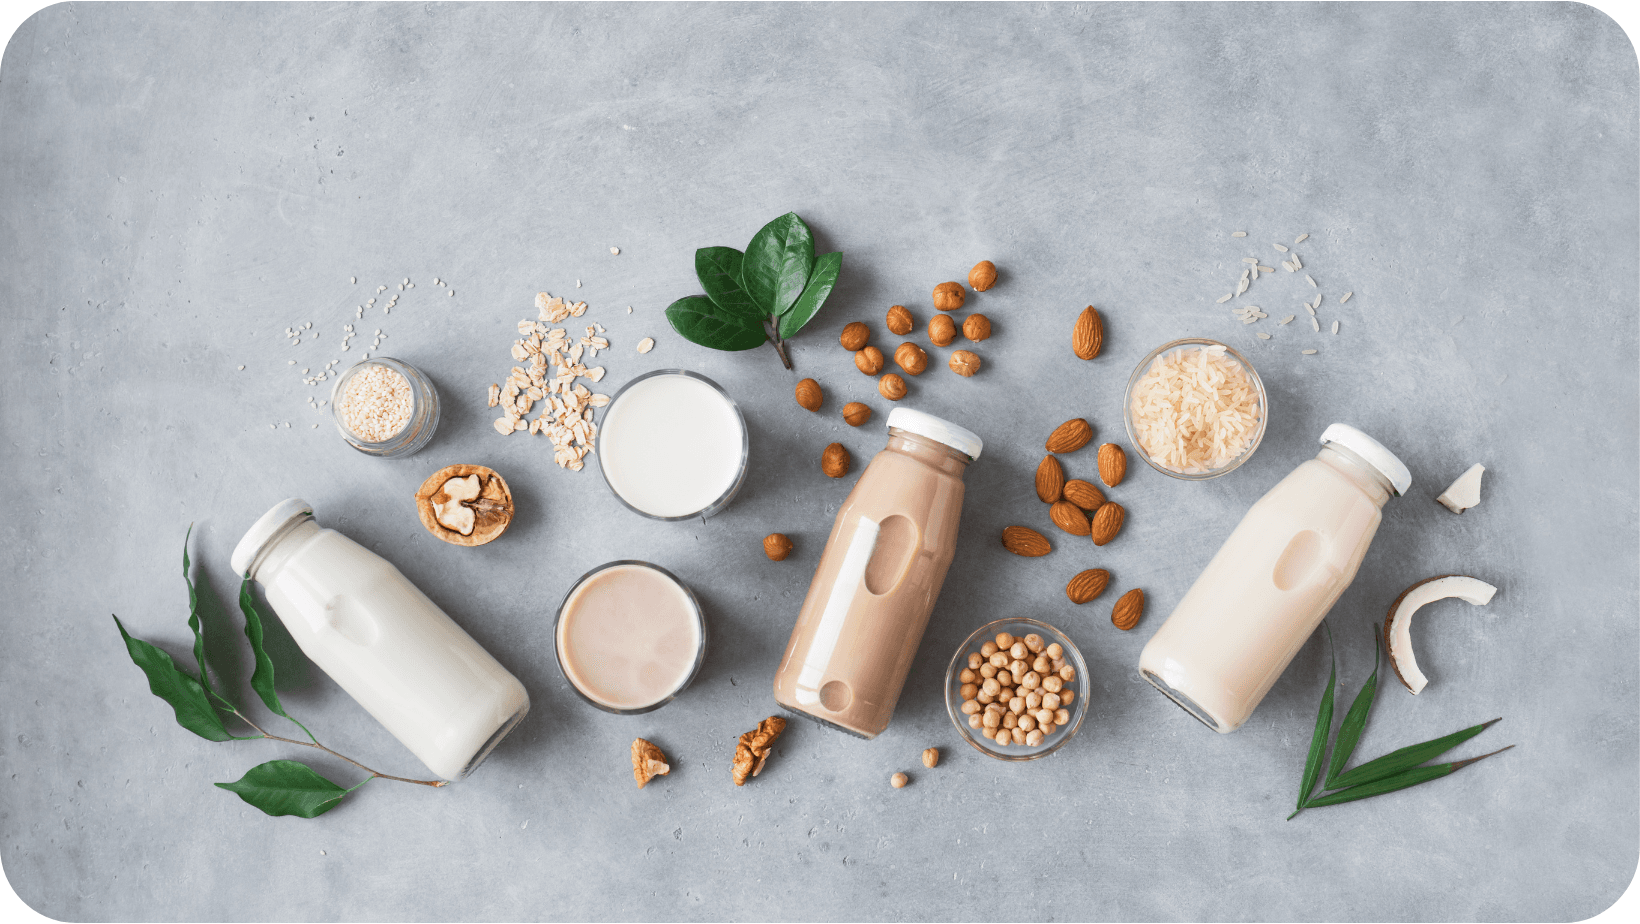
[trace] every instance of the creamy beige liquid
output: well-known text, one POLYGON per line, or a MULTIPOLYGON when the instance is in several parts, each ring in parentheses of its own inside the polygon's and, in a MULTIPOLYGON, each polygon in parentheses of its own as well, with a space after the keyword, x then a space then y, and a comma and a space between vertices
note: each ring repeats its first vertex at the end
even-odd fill
POLYGON ((643 710, 669 699, 694 675, 704 639, 698 612, 690 595, 668 575, 642 564, 621 564, 606 568, 583 580, 571 593, 560 616, 556 636, 560 663, 568 680, 587 698, 613 711, 643 710))
POLYGON ((955 550, 968 458, 949 447, 918 435, 891 429, 888 447, 875 457, 841 507, 774 682, 775 699, 782 705, 870 739, 887 728, 955 550))
POLYGON ((1243 724, 1354 577, 1381 520, 1381 509, 1389 495, 1388 481, 1348 449, 1329 445, 1314 459, 1305 462, 1256 502, 1142 652, 1139 667, 1146 679, 1218 732, 1231 732, 1243 724))

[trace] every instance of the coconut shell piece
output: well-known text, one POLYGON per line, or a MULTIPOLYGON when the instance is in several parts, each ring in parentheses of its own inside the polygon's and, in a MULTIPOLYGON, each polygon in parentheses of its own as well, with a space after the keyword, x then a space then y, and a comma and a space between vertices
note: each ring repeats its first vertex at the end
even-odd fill
POLYGON ((415 494, 419 517, 425 528, 436 537, 451 544, 470 547, 484 545, 499 537, 509 525, 514 513, 514 502, 505 480, 492 469, 480 465, 458 464, 442 468, 424 481, 415 494))

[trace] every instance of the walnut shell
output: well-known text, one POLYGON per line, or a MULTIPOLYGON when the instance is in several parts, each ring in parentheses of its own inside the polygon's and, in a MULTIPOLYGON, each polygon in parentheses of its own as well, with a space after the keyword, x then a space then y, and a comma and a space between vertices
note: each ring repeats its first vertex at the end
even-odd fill
POLYGON ((932 317, 928 326, 928 337, 935 346, 947 346, 954 341, 956 334, 956 326, 952 318, 944 313, 932 317))
POLYGON ((991 323, 987 317, 982 314, 975 313, 968 316, 963 323, 962 327, 963 335, 972 342, 978 342, 988 339, 991 334, 991 323))
POLYGON ((811 412, 817 411, 821 406, 823 399, 823 393, 818 383, 813 378, 805 378, 798 383, 795 389, 795 399, 800 406, 811 412))
POLYGON ((470 547, 484 545, 499 537, 507 528, 515 512, 513 500, 505 480, 492 469, 479 465, 457 464, 441 469, 425 480, 415 494, 419 517, 425 528, 436 537, 448 543, 470 547), (457 479, 468 479, 476 475, 480 481, 478 495, 470 499, 456 499, 446 492, 446 485, 457 479), (443 511, 446 521, 458 516, 464 519, 463 510, 472 512, 473 522, 467 533, 441 522, 439 514, 443 511))
POLYGON ((894 305, 888 310, 886 324, 889 330, 896 335, 903 336, 909 333, 914 328, 914 321, 909 310, 902 305, 894 305))
POLYGON ((894 358, 896 363, 908 374, 914 376, 919 375, 927 368, 928 360, 927 353, 921 347, 909 342, 901 344, 895 351, 894 358))
POLYGON ((850 402, 843 407, 843 418, 848 425, 858 427, 868 422, 872 416, 872 408, 860 402, 850 402))
POLYGON ((897 401, 905 397, 907 390, 906 383, 902 377, 894 373, 885 374, 878 382, 878 392, 885 398, 892 401, 897 401))
POLYGON ((965 290, 958 282, 944 282, 935 287, 932 294, 933 302, 935 308, 942 311, 952 311, 962 308, 965 301, 965 290))
POLYGON ((822 457, 822 472, 830 478, 843 478, 850 472, 852 461, 846 447, 839 443, 831 443, 824 449, 822 457))
POLYGON ((981 292, 986 291, 995 284, 997 277, 997 272, 995 264, 988 260, 978 262, 971 270, 968 276, 969 285, 976 291, 981 292))
POLYGON ((957 350, 951 355, 948 361, 949 368, 958 375, 965 377, 972 377, 981 368, 981 360, 975 353, 965 350, 957 350))
POLYGON ((868 326, 862 322, 851 322, 841 331, 840 342, 843 347, 850 351, 857 351, 864 347, 869 341, 870 330, 868 326))
POLYGON ((874 376, 881 372, 885 361, 881 350, 874 346, 867 346, 855 353, 854 360, 857 367, 863 374, 874 376))

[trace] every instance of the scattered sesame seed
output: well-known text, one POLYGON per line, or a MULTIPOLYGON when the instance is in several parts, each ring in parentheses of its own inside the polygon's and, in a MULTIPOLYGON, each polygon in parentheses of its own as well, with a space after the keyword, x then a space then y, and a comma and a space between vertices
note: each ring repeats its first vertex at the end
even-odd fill
POLYGON ((613 255, 618 255, 620 252, 620 248, 612 246, 610 249, 610 253, 613 255))
POLYGON ((306 375, 310 372, 310 368, 304 368, 302 371, 303 374, 306 375))
POLYGON ((631 314, 633 310, 633 307, 629 305, 626 310, 627 314, 631 314))
POLYGON ((448 292, 449 297, 454 297, 455 294, 452 288, 448 292))
POLYGON ((577 279, 576 286, 578 288, 582 287, 582 283, 580 279, 577 279))
POLYGON ((271 423, 270 424, 270 429, 277 429, 277 424, 271 423))
POLYGON ((239 365, 237 368, 238 371, 243 371, 246 367, 243 365, 239 365))
POLYGON ((312 429, 313 428, 317 429, 319 425, 316 423, 312 425, 312 429))
POLYGON ((384 306, 383 309, 384 314, 390 314, 390 306, 384 306))
POLYGON ((290 365, 295 365, 296 361, 294 360, 287 360, 287 364, 290 365))
POLYGON ((355 284, 358 282, 357 281, 356 277, 350 277, 350 284, 355 284))

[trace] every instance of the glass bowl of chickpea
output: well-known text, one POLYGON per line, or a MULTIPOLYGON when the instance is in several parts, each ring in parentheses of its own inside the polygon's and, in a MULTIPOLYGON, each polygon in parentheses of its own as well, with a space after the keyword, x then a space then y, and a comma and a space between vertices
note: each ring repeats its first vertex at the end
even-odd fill
POLYGON ((1028 618, 998 619, 979 628, 964 641, 948 665, 944 694, 948 712, 961 737, 978 750, 999 760, 1020 761, 1037 759, 1058 750, 1078 732, 1087 711, 1085 691, 1086 663, 1076 645, 1054 626, 1028 618))

